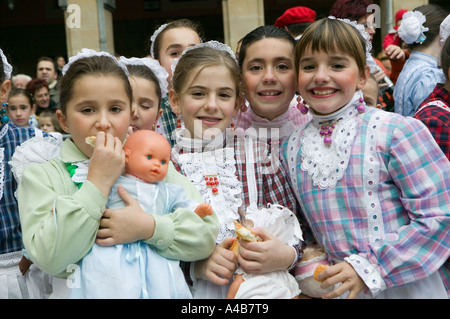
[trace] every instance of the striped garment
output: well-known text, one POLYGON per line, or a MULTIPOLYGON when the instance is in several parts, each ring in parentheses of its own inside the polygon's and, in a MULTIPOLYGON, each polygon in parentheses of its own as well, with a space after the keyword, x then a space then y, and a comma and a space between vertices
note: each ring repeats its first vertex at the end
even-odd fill
POLYGON ((439 148, 426 127, 419 120, 369 107, 363 115, 356 112, 358 92, 349 104, 328 118, 314 115, 311 123, 295 132, 282 146, 282 156, 290 173, 291 182, 316 240, 325 248, 331 260, 335 262, 345 260, 350 263, 365 282, 373 297, 389 288, 405 285, 430 276, 441 268, 450 255, 450 163, 439 148), (319 133, 321 121, 333 119, 342 118, 336 125, 331 144, 328 148, 319 133))

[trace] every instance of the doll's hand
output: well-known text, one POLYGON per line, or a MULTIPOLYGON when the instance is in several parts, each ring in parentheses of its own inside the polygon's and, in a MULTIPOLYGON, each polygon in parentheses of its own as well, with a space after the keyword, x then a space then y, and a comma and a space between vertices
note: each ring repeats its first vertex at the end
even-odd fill
POLYGON ((137 201, 120 185, 118 187, 118 193, 126 205, 124 208, 118 209, 108 209, 107 208, 100 221, 100 228, 97 235, 96 243, 102 246, 111 246, 111 245, 128 243, 140 240, 146 240, 152 237, 153 235, 155 224, 154 220, 151 214, 147 214, 141 207, 137 201))
POLYGON ((321 288, 325 289, 334 285, 338 283, 343 283, 334 290, 324 295, 323 298, 335 298, 340 296, 347 291, 349 291, 348 299, 354 299, 361 291, 367 287, 364 282, 359 276, 351 265, 346 262, 341 262, 337 264, 329 267, 324 270, 317 276, 317 280, 322 281, 321 288))
POLYGON ((111 188, 117 179, 121 174, 125 166, 125 156, 120 139, 108 133, 100 132, 97 135, 95 147, 89 163, 89 169, 87 179, 97 186, 104 196, 108 197, 111 188))
POLYGON ((248 273, 266 273, 281 270, 285 270, 293 263, 295 256, 295 252, 293 248, 285 244, 262 228, 255 228, 251 231, 263 240, 262 242, 248 242, 240 239, 240 243, 238 259, 239 264, 244 271, 248 273))
POLYGON ((235 254, 231 251, 229 249, 235 239, 231 238, 227 238, 219 245, 217 245, 214 251, 210 257, 204 260, 199 261, 195 262, 194 271, 195 278, 208 280, 218 285, 223 285, 227 284, 232 277, 237 265, 237 258, 235 254))

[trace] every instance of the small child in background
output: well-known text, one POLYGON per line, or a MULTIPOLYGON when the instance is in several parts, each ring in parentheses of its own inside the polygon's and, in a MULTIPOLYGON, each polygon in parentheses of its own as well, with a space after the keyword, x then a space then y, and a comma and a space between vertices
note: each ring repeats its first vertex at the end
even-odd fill
POLYGON ((65 132, 61 129, 61 128, 54 112, 47 110, 43 110, 39 116, 38 121, 38 128, 48 133, 55 132, 61 133, 61 134, 65 132))
POLYGON ((33 104, 31 94, 27 90, 23 89, 19 89, 15 88, 11 92, 8 99, 7 114, 10 119, 12 123, 18 126, 26 127, 30 126, 33 116, 35 112, 35 107, 33 104))
POLYGON ((370 74, 367 81, 362 90, 365 103, 369 106, 379 108, 381 108, 379 92, 379 86, 374 75, 370 74))

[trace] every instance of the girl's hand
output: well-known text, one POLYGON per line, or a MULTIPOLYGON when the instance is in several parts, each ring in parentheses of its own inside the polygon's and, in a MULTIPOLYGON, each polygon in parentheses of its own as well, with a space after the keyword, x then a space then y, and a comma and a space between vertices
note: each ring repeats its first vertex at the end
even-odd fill
POLYGON ((97 134, 96 142, 93 153, 90 159, 87 179, 96 185, 105 197, 108 197, 111 188, 117 179, 122 173, 125 166, 125 156, 120 139, 102 131, 97 134))
POLYGON ((224 285, 228 283, 230 279, 232 279, 234 271, 236 270, 237 264, 237 256, 231 251, 229 249, 234 241, 236 239, 230 238, 226 238, 221 244, 216 247, 212 255, 207 259, 196 262, 194 268, 194 277, 208 280, 218 285, 224 285))
POLYGON ((324 289, 328 288, 338 283, 343 283, 334 290, 324 295, 323 298, 335 298, 340 296, 347 291, 349 291, 348 299, 354 299, 361 291, 367 287, 364 282, 359 276, 354 269, 349 263, 345 262, 341 262, 329 267, 322 271, 317 277, 318 280, 323 281, 321 287, 324 289))
POLYGON ((296 254, 293 248, 280 241, 265 230, 261 228, 255 228, 251 231, 263 240, 262 242, 248 242, 240 239, 240 243, 238 259, 239 264, 244 271, 248 273, 266 273, 281 270, 286 270, 293 262, 296 254))
POLYGON ((97 235, 96 243, 102 246, 108 246, 133 242, 140 240, 147 240, 153 236, 155 224, 154 220, 151 214, 147 214, 141 207, 137 201, 120 185, 118 187, 118 193, 127 206, 121 209, 108 209, 107 208, 100 221, 100 228, 97 235))

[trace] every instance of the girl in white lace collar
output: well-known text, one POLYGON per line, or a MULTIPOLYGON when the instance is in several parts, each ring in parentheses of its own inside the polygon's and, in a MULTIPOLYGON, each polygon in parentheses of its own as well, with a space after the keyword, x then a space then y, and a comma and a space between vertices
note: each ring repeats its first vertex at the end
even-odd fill
POLYGON ((299 97, 296 93, 296 78, 294 58, 294 50, 296 42, 288 32, 275 26, 262 26, 253 30, 243 38, 239 53, 239 64, 243 80, 246 103, 248 107, 244 104, 234 120, 234 126, 246 129, 250 127, 261 128, 269 130, 274 129, 279 129, 279 136, 282 141, 299 126, 308 122, 311 117, 309 114, 303 115, 297 107, 299 97), (268 46, 272 49, 267 50, 268 46))
POLYGON ((255 157, 253 162, 258 188, 258 206, 264 206, 269 202, 286 206, 296 212, 295 197, 286 191, 287 180, 282 169, 268 170, 263 159, 269 149, 266 144, 255 140, 250 152, 246 152, 243 141, 244 137, 240 138, 230 130, 230 124, 240 105, 240 72, 233 53, 229 47, 216 41, 211 41, 187 49, 173 68, 172 88, 169 93, 172 108, 176 114, 182 115, 185 127, 172 152, 172 159, 176 167, 196 184, 203 197, 204 201, 212 205, 219 218, 220 229, 217 241, 218 245, 211 257, 201 262, 196 262, 191 269, 194 279, 198 279, 194 298, 224 298, 228 289, 228 285, 238 262, 246 272, 255 272, 254 265, 260 267, 258 272, 268 273, 281 269, 285 270, 296 261, 297 253, 290 245, 286 245, 276 237, 261 229, 258 235, 265 241, 254 246, 266 246, 268 252, 258 253, 259 248, 243 245, 238 257, 228 250, 235 236, 233 221, 239 218, 238 210, 242 207, 244 212, 249 205, 248 179, 245 174, 246 153, 255 157), (264 262, 264 257, 271 262, 264 262), (203 140, 208 140, 206 146, 203 140))
POLYGON ((448 225, 450 220, 449 189, 450 164, 425 126, 413 119, 366 106, 361 96, 361 90, 370 74, 366 62, 366 42, 356 28, 342 21, 334 19, 323 19, 316 22, 305 31, 296 48, 296 58, 299 92, 309 105, 313 120, 291 136, 283 146, 283 155, 286 160, 291 180, 315 238, 326 251, 333 265, 322 272, 317 278, 324 281, 321 288, 327 288, 342 282, 336 289, 326 294, 326 298, 345 296, 349 298, 447 298, 445 287, 438 271, 448 257, 448 225))

